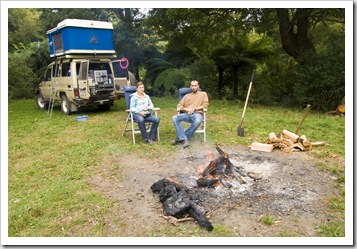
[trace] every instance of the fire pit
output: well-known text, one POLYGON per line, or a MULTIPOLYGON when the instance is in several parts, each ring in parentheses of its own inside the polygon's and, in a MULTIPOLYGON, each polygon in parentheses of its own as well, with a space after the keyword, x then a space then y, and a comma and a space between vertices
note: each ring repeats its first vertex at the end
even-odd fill
MULTIPOLYGON (((167 223, 177 226, 185 226, 187 230, 195 229, 194 218, 190 213, 184 212, 176 217, 163 215, 163 205, 159 200, 159 192, 153 192, 151 187, 154 183, 167 178, 175 178, 184 186, 186 192, 196 205, 203 209, 208 220, 214 228, 219 225, 229 229, 233 233, 240 237, 274 236, 289 231, 296 235, 308 237, 318 235, 315 228, 331 218, 327 211, 328 207, 324 201, 332 195, 339 195, 338 191, 333 186, 334 176, 318 167, 319 160, 308 153, 286 153, 278 150, 271 153, 252 151, 248 146, 221 146, 222 150, 229 155, 229 161, 245 175, 245 177, 238 173, 246 183, 242 184, 233 176, 222 177, 223 182, 232 185, 226 188, 219 180, 216 185, 198 187, 198 179, 203 178, 202 173, 211 162, 221 156, 214 146, 207 144, 200 144, 187 150, 179 149, 173 154, 160 158, 149 158, 134 154, 117 156, 115 163, 117 169, 105 164, 98 166, 98 173, 90 181, 92 187, 111 200, 119 202, 118 206, 113 207, 115 216, 106 218, 108 222, 106 228, 109 235, 114 236, 150 236, 146 231, 153 231, 160 236, 168 236, 165 230, 159 230, 167 223), (267 215, 277 222, 273 225, 268 227, 258 220, 267 215), (125 226, 120 227, 109 221, 119 218, 125 222, 125 226), (118 180, 119 175, 124 177, 118 180)), ((206 178, 214 177, 209 173, 206 178)))
POLYGON ((151 190, 155 193, 158 193, 160 201, 163 205, 163 212, 165 217, 170 216, 177 218, 187 217, 188 214, 193 217, 200 227, 205 227, 209 232, 214 228, 206 216, 206 210, 199 204, 202 203, 202 197, 206 195, 201 190, 202 188, 213 189, 221 185, 228 189, 232 188, 241 190, 247 190, 246 183, 248 181, 242 178, 250 177, 253 182, 262 178, 253 172, 244 173, 242 167, 237 167, 230 161, 228 153, 223 152, 219 147, 215 147, 219 153, 221 155, 215 159, 210 161, 208 165, 202 172, 198 171, 197 184, 191 190, 176 178, 172 177, 165 178, 156 182, 151 186, 151 190))

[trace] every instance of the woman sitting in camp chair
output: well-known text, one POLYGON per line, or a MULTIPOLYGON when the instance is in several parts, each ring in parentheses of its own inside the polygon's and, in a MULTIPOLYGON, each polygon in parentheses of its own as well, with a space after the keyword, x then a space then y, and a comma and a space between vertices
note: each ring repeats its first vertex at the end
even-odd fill
POLYGON ((136 92, 131 95, 130 104, 130 109, 133 113, 133 118, 135 122, 137 122, 142 135, 143 142, 152 145, 156 142, 153 141, 157 139, 157 132, 158 126, 160 121, 158 117, 154 115, 151 115, 150 111, 154 109, 154 106, 149 96, 150 95, 145 94, 144 90, 144 86, 143 82, 139 81, 136 85, 136 92), (147 132, 145 124, 147 122, 151 122, 152 124, 151 128, 149 133, 147 132))

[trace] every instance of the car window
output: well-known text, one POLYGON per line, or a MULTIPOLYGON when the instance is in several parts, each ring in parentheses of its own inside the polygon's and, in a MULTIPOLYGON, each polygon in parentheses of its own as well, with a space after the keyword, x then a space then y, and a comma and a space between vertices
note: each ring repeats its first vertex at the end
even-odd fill
POLYGON ((51 68, 48 68, 46 72, 45 81, 51 81, 51 68))
POLYGON ((70 65, 69 61, 68 63, 62 63, 61 70, 61 75, 62 77, 66 77, 71 75, 70 65))

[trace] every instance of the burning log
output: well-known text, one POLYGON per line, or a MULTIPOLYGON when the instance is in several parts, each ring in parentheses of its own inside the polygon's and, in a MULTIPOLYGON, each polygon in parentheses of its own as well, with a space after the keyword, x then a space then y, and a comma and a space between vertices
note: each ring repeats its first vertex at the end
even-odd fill
POLYGON ((208 166, 205 169, 202 174, 203 177, 205 177, 209 174, 213 174, 217 173, 214 171, 222 171, 218 173, 226 174, 225 173, 225 169, 223 166, 227 164, 227 160, 229 156, 227 153, 222 153, 224 154, 220 156, 214 160, 210 162, 208 166))
POLYGON ((217 179, 212 179, 201 178, 197 179, 197 186, 200 187, 207 187, 209 188, 214 186, 214 184, 216 184, 220 181, 217 179))
MULTIPOLYGON (((228 157, 225 162, 226 164, 226 165, 231 173, 235 174, 235 172, 236 172, 242 176, 245 177, 247 176, 242 170, 237 167, 233 165, 229 159, 228 157)), ((220 155, 227 154, 225 153, 220 149, 221 148, 217 146, 216 148, 217 150, 220 154, 220 155)))
POLYGON ((206 216, 206 211, 201 207, 196 204, 191 196, 189 195, 188 190, 181 182, 174 178, 165 178, 154 183, 151 188, 154 193, 159 193, 159 197, 160 201, 163 205, 163 210, 164 216, 172 216, 178 218, 183 215, 188 213, 193 217, 200 227, 205 227, 208 231, 212 231, 213 227, 206 216))
POLYGON ((203 170, 202 177, 197 180, 198 187, 212 187, 219 182, 224 186, 229 188, 233 186, 228 182, 223 181, 223 177, 229 178, 227 177, 232 176, 241 184, 245 184, 246 183, 241 176, 247 177, 247 175, 243 173, 240 169, 233 165, 229 159, 229 155, 223 151, 220 147, 216 147, 217 151, 219 152, 220 156, 210 162, 208 166, 203 170))

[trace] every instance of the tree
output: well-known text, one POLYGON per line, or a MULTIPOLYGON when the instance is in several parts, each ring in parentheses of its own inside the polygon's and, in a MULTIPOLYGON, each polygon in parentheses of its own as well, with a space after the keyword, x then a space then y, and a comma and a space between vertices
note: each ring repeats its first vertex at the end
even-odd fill
POLYGON ((288 10, 290 9, 276 8, 278 20, 280 35, 281 36, 282 46, 285 51, 303 65, 305 63, 305 59, 301 55, 308 51, 311 53, 315 53, 315 48, 308 37, 309 23, 309 15, 310 11, 304 8, 298 9, 288 10))
MULTIPOLYGON (((258 60, 263 58, 270 54, 269 46, 270 40, 264 37, 255 40, 251 40, 253 36, 250 36, 250 38, 246 35, 240 35, 235 38, 231 38, 228 42, 221 47, 217 48, 213 53, 213 57, 216 61, 217 67, 224 68, 227 64, 231 67, 233 78, 233 97, 236 98, 238 97, 239 71, 240 69, 249 65, 255 67, 258 60)), ((221 85, 219 90, 223 90, 223 86, 221 85)))
POLYGON ((144 23, 147 13, 141 12, 144 10, 137 8, 126 8, 124 9, 120 8, 118 9, 107 9, 108 13, 112 16, 112 20, 114 25, 114 31, 115 49, 117 52, 119 57, 125 57, 130 61, 129 67, 131 71, 133 71, 137 79, 141 79, 140 72, 140 68, 145 65, 145 61, 151 57, 157 56, 157 51, 155 46, 157 43, 155 34, 153 35, 151 30, 145 28, 144 23))
POLYGON ((42 33, 40 22, 40 12, 35 9, 12 8, 9 9, 8 26, 8 46, 9 52, 17 50, 14 45, 24 44, 27 45, 33 42, 41 41, 45 38, 45 34, 42 33))
POLYGON ((328 25, 335 23, 344 24, 344 9, 309 9, 305 8, 291 9, 284 8, 270 9, 249 9, 246 14, 247 16, 247 26, 259 33, 263 33, 275 37, 274 33, 277 29, 273 28, 278 24, 280 39, 283 48, 286 53, 294 58, 299 64, 312 63, 313 61, 309 59, 309 55, 316 53, 313 31, 319 24, 328 25))

